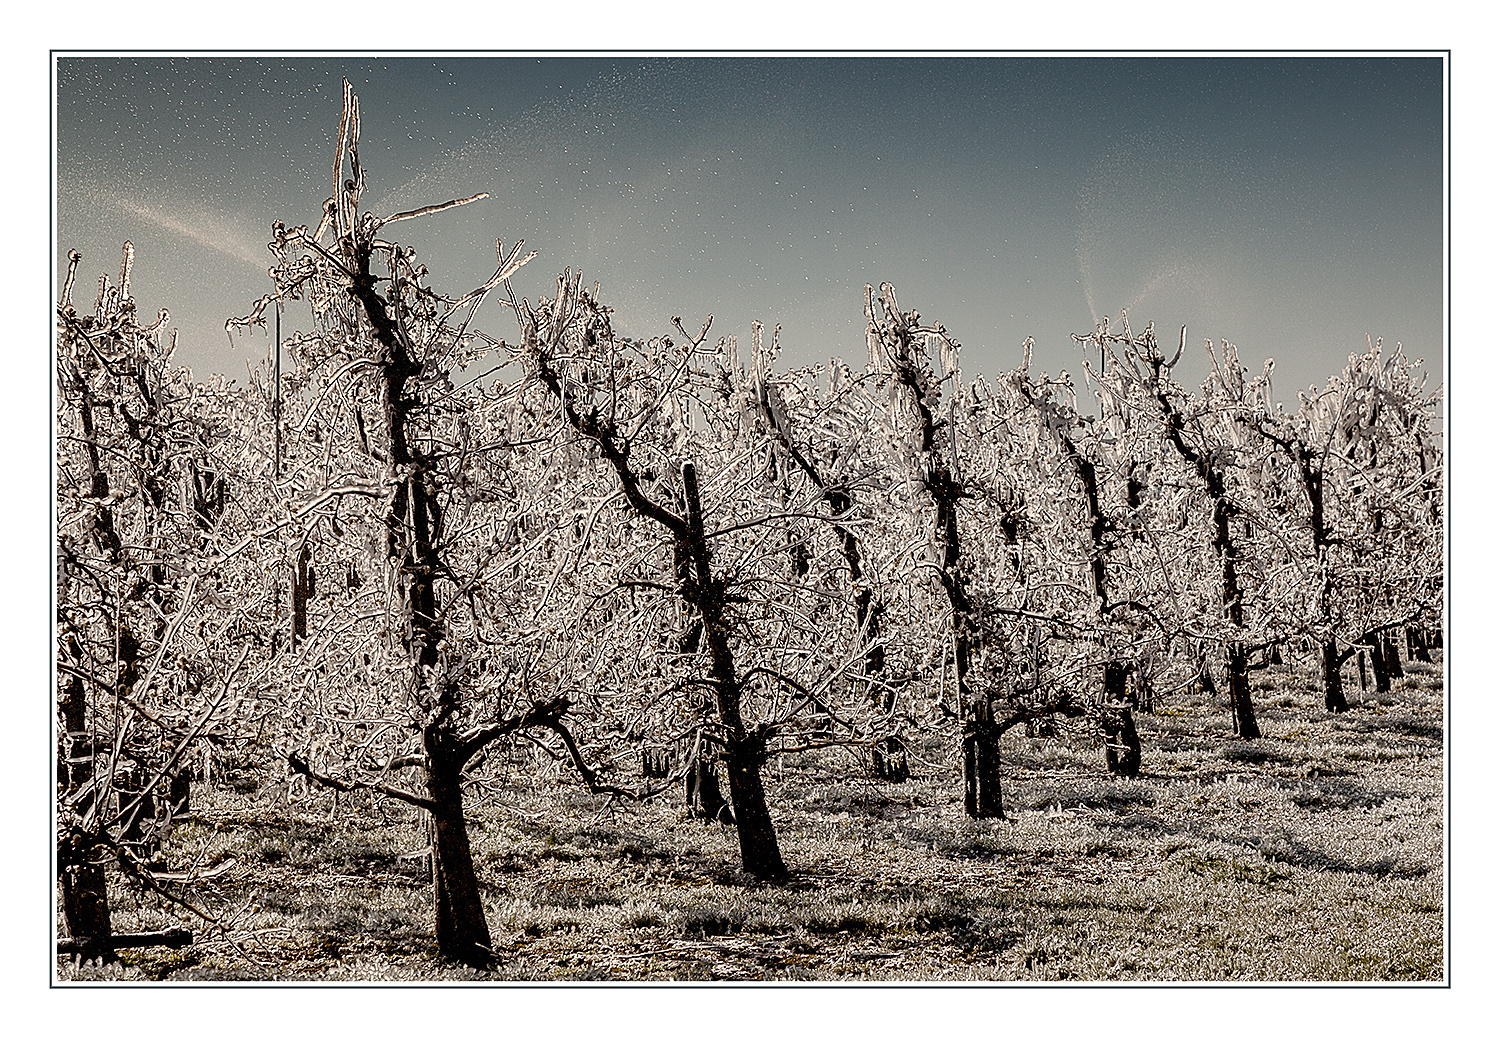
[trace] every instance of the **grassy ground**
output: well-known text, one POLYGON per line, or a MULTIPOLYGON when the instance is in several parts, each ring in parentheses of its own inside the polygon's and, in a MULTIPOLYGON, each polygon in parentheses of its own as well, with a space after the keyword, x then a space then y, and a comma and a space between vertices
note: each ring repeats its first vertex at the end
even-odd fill
MULTIPOLYGON (((340 805, 268 795, 251 772, 198 797, 198 819, 178 828, 165 852, 174 865, 235 863, 193 895, 226 920, 233 942, 206 933, 188 949, 124 951, 122 966, 81 968, 58 959, 64 980, 533 981, 1442 981, 1444 977, 1444 825, 1442 676, 1440 667, 1413 664, 1387 697, 1361 696, 1347 715, 1328 715, 1309 678, 1280 668, 1258 674, 1257 707, 1265 738, 1248 744, 1231 736, 1227 703, 1172 696, 1138 719, 1145 751, 1139 780, 1110 781, 1092 740, 1005 737, 1009 821, 972 821, 962 813, 960 780, 941 742, 922 747, 912 782, 891 786, 849 776, 856 762, 842 751, 771 764, 767 782, 792 883, 772 888, 740 874, 733 829, 686 820, 677 802, 614 807, 518 769, 498 772, 471 799, 475 856, 501 968, 491 976, 445 965, 432 954, 430 894, 415 858, 425 841, 411 811, 371 801, 340 805)), ((121 887, 112 891, 117 931, 184 925, 179 912, 150 895, 139 899, 121 887)))

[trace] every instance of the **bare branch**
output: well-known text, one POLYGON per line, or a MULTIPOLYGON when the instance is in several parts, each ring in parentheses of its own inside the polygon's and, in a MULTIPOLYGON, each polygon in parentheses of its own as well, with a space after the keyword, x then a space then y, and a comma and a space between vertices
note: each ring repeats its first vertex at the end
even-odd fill
POLYGON ((294 773, 302 775, 319 784, 343 792, 365 790, 377 792, 431 812, 435 811, 437 805, 431 800, 382 783, 355 780, 343 781, 315 771, 294 751, 287 756, 289 766, 294 773))
POLYGON ((436 213, 468 204, 489 197, 488 192, 481 192, 471 196, 442 203, 424 206, 413 210, 401 212, 379 220, 375 221, 372 231, 386 224, 436 213))

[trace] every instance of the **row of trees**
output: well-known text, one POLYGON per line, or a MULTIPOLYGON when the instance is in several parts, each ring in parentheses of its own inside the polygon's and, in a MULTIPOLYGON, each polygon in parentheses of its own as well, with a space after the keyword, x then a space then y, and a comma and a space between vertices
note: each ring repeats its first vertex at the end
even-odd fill
POLYGON ((859 748, 876 776, 902 781, 914 734, 948 732, 962 765, 965 808, 973 817, 1003 816, 999 739, 1008 729, 1061 715, 1098 726, 1111 773, 1135 775, 1141 752, 1133 716, 1156 691, 1226 680, 1236 733, 1258 737, 1248 672, 1281 651, 1317 654, 1329 710, 1345 709, 1339 668, 1365 647, 1381 675, 1389 635, 1438 622, 1442 589, 1442 442, 1419 365, 1376 344, 1290 410, 1273 402, 1269 372, 1248 379, 1231 345, 1209 350, 1214 371, 1196 390, 1173 381, 1187 330, 1169 359, 1153 332, 1101 327, 1078 339, 1088 356, 1082 386, 1023 364, 991 381, 963 376, 953 335, 900 306, 890 284, 866 290, 868 362, 778 371, 779 330, 709 340, 712 322, 641 340, 615 333, 599 289, 569 269, 535 303, 515 295, 510 281, 534 255, 498 243, 495 276, 463 296, 436 292, 414 253, 388 237, 393 224, 482 200, 483 194, 381 218, 364 210, 358 100, 346 82, 331 196, 316 226, 273 227, 272 290, 230 326, 255 327, 290 305, 308 306, 311 322, 243 388, 195 381, 172 364, 166 314, 142 326, 130 295, 130 246, 117 284, 102 278, 92 314, 80 317, 72 300, 76 253, 58 306, 59 871, 69 932, 93 955, 113 949, 102 872, 107 859, 150 884, 149 847, 175 816, 170 786, 205 744, 270 744, 289 771, 334 789, 375 791, 431 816, 435 934, 442 954, 482 967, 494 958, 464 824, 464 786, 494 748, 524 738, 567 761, 597 794, 640 798, 687 786, 696 812, 736 823, 745 871, 770 882, 787 877, 763 776, 769 757, 837 744, 859 748), (488 302, 516 320, 514 343, 482 330, 475 317, 488 302))

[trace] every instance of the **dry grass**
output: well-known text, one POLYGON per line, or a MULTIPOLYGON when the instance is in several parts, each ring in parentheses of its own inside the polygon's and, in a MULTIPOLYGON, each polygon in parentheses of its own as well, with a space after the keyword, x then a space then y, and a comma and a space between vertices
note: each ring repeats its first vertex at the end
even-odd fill
MULTIPOLYGON (((410 853, 424 844, 411 813, 389 805, 258 799, 251 777, 212 791, 198 821, 179 827, 167 852, 176 866, 236 859, 236 867, 195 895, 229 921, 235 943, 206 933, 188 949, 124 952, 124 965, 105 970, 59 962, 60 978, 189 981, 1127 981, 1442 981, 1444 977, 1444 820, 1441 668, 1414 664, 1387 698, 1362 700, 1348 715, 1329 716, 1307 677, 1280 668, 1259 675, 1257 707, 1266 738, 1247 744, 1231 737, 1226 703, 1172 697, 1139 719, 1145 751, 1142 778, 1111 782, 1096 744, 1006 737, 1008 820, 975 822, 963 816, 956 767, 934 765, 897 787, 850 777, 853 759, 835 751, 771 765, 768 778, 784 854, 796 876, 784 887, 767 886, 740 874, 733 829, 687 821, 675 802, 611 807, 576 790, 499 768, 471 800, 474 850, 501 968, 489 976, 443 964, 433 956, 428 889, 410 853)), ((150 897, 138 901, 122 888, 113 892, 118 930, 181 925, 180 917, 150 897)), ((950 749, 936 741, 920 750, 926 760, 941 761, 950 749)))

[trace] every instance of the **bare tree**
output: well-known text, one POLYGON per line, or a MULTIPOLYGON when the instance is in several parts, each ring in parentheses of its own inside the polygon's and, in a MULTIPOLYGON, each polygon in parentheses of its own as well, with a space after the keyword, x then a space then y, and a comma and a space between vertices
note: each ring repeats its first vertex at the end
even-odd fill
POLYGON ((1184 326, 1178 349, 1169 361, 1159 348, 1152 326, 1139 336, 1131 336, 1127 323, 1123 334, 1109 334, 1107 320, 1090 336, 1075 336, 1080 342, 1093 342, 1107 352, 1116 347, 1123 349, 1123 362, 1115 356, 1116 370, 1122 373, 1121 392, 1131 394, 1136 408, 1155 416, 1168 444, 1196 476, 1211 503, 1211 547, 1218 560, 1218 582, 1229 697, 1235 734, 1245 739, 1260 738, 1249 682, 1252 651, 1256 648, 1248 637, 1244 590, 1242 586, 1243 546, 1235 531, 1236 519, 1243 525, 1246 505, 1231 491, 1231 470, 1235 464, 1236 446, 1226 438, 1236 430, 1238 401, 1248 392, 1260 391, 1244 387, 1244 376, 1231 347, 1222 359, 1214 358, 1215 375, 1205 382, 1200 398, 1191 398, 1171 378, 1171 371, 1181 356, 1187 333, 1184 326))
MULTIPOLYGON (((1330 378, 1321 392, 1314 387, 1298 394, 1299 409, 1292 413, 1246 401, 1245 422, 1280 453, 1302 493, 1306 511, 1290 510, 1298 537, 1306 536, 1309 573, 1315 584, 1307 633, 1317 641, 1326 709, 1339 713, 1348 709, 1341 673, 1343 665, 1361 650, 1370 652, 1379 692, 1389 682, 1388 645, 1391 632, 1441 617, 1440 485, 1443 465, 1429 427, 1440 396, 1425 392, 1425 379, 1398 349, 1385 359, 1377 342, 1362 355, 1352 355, 1343 371, 1330 378)), ((1268 481, 1282 474, 1268 471, 1268 481)))
POLYGON ((71 298, 81 257, 73 251, 57 311, 57 632, 58 778, 57 855, 62 911, 71 937, 66 947, 81 958, 113 959, 117 947, 187 941, 187 933, 116 935, 110 920, 106 866, 117 865, 129 881, 150 888, 212 923, 213 917, 166 890, 153 876, 152 860, 172 826, 188 812, 192 760, 234 704, 250 645, 234 634, 234 617, 217 602, 214 552, 207 540, 222 515, 226 484, 209 467, 223 429, 215 427, 214 410, 171 359, 176 337, 168 337, 166 310, 149 325, 140 324, 130 286, 134 249, 126 242, 117 283, 102 275, 91 314, 79 314, 71 298))
MULTIPOLYGON (((522 350, 536 378, 559 403, 566 426, 597 448, 634 514, 660 527, 673 543, 678 594, 697 618, 709 659, 709 683, 717 716, 717 735, 728 771, 729 797, 746 872, 775 883, 788 878, 765 793, 761 770, 767 755, 770 725, 748 726, 742 710, 746 677, 735 664, 731 588, 723 573, 715 571, 699 484, 698 466, 689 460, 680 465, 682 508, 679 513, 650 498, 643 487, 642 473, 632 464, 632 432, 622 426, 621 394, 615 364, 609 359, 603 378, 587 363, 596 347, 612 339, 605 312, 595 298, 579 292, 579 278, 567 273, 559 278, 556 298, 535 308, 522 303, 522 350), (569 375, 563 367, 576 346, 578 370, 569 375), (602 405, 592 399, 607 384, 602 405)), ((672 372, 656 372, 656 398, 670 397, 675 389, 672 372)), ((639 430, 655 413, 655 400, 635 413, 626 412, 639 430)), ((708 331, 707 323, 676 371, 685 371, 693 350, 700 346, 708 331)), ((625 400, 644 388, 637 383, 625 400)))
MULTIPOLYGON (((864 672, 872 700, 883 714, 895 715, 896 689, 883 679, 886 655, 880 627, 884 606, 866 572, 870 564, 856 531, 855 497, 847 480, 834 479, 828 471, 832 464, 851 475, 850 457, 859 447, 849 434, 840 435, 828 427, 837 394, 847 393, 848 386, 833 386, 833 371, 847 372, 847 367, 830 360, 829 400, 819 400, 807 372, 782 380, 773 376, 773 364, 779 348, 779 326, 773 331, 771 344, 764 344, 762 327, 757 321, 752 330, 753 361, 749 371, 732 361, 724 372, 726 385, 744 395, 772 440, 767 466, 775 478, 778 469, 783 489, 792 474, 800 472, 811 483, 828 516, 827 528, 835 535, 853 599, 855 637, 861 648, 864 672), (802 408, 788 407, 788 392, 794 393, 802 408), (806 436, 805 446, 798 443, 801 436, 806 436)), ((910 774, 904 743, 896 734, 876 738, 869 750, 875 776, 890 782, 904 782, 910 774)), ((810 533, 793 537, 799 575, 806 574, 809 564, 805 539, 810 533)), ((782 489, 783 505, 787 505, 787 490, 782 489)))
POLYGON ((485 441, 483 412, 503 405, 504 390, 488 396, 477 377, 456 385, 452 375, 500 345, 470 325, 481 302, 532 257, 497 245, 497 273, 482 286, 455 299, 433 292, 413 251, 380 237, 390 224, 472 203, 483 194, 379 218, 359 208, 364 188, 358 99, 347 80, 334 162, 335 191, 317 228, 275 226, 275 290, 231 326, 264 322, 264 308, 306 296, 312 304, 317 331, 294 350, 302 399, 287 401, 313 451, 286 440, 292 468, 279 484, 298 498, 290 507, 296 551, 291 645, 280 663, 292 713, 305 727, 286 736, 290 770, 336 790, 373 792, 417 807, 432 817, 432 875, 435 936, 441 955, 484 969, 495 964, 464 814, 465 771, 486 748, 521 731, 542 730, 563 742, 590 783, 594 777, 562 722, 571 705, 565 692, 514 679, 522 669, 493 627, 506 622, 510 590, 489 579, 504 567, 500 551, 482 540, 516 505, 488 484, 487 463, 513 449, 507 440, 485 441), (348 573, 339 596, 320 617, 309 600, 318 566, 348 573), (315 536, 324 545, 350 544, 353 554, 318 560, 307 551, 315 536), (420 769, 419 788, 391 780, 409 768, 420 769))
MULTIPOLYGON (((1126 595, 1118 595, 1111 578, 1111 556, 1121 551, 1122 523, 1107 513, 1100 472, 1105 439, 1115 442, 1125 433, 1123 415, 1085 422, 1072 404, 1071 384, 1032 378, 1027 365, 1011 374, 1010 383, 1036 414, 1076 479, 1083 508, 1087 561, 1092 593, 1093 619, 1099 640, 1106 644, 1122 639, 1127 645, 1135 640, 1136 618, 1142 614, 1156 618, 1149 606, 1126 595), (1065 392, 1066 402, 1057 398, 1065 392)), ((1141 747, 1132 711, 1135 699, 1129 677, 1139 668, 1131 660, 1111 652, 1102 666, 1102 687, 1098 702, 1107 769, 1113 774, 1133 778, 1140 769, 1141 747)), ((1135 466, 1122 458, 1127 480, 1135 466)))
MULTIPOLYGON (((933 410, 941 397, 941 385, 951 370, 938 377, 926 362, 927 340, 938 341, 946 359, 956 347, 939 324, 924 329, 916 312, 901 311, 893 287, 887 283, 880 286, 878 310, 874 287, 866 285, 867 334, 873 359, 888 365, 892 378, 915 415, 915 450, 921 467, 920 482, 935 507, 934 531, 940 554, 935 569, 951 614, 955 682, 963 728, 963 750, 966 812, 974 817, 1004 817, 998 769, 998 750, 991 698, 975 690, 969 671, 981 639, 980 611, 969 596, 963 571, 958 506, 965 491, 953 472, 952 457, 939 437, 945 422, 933 410)), ((956 369, 956 358, 944 367, 956 369)))

